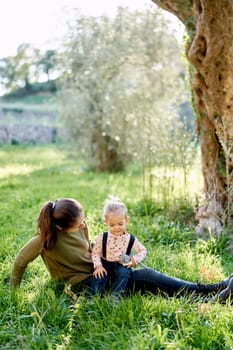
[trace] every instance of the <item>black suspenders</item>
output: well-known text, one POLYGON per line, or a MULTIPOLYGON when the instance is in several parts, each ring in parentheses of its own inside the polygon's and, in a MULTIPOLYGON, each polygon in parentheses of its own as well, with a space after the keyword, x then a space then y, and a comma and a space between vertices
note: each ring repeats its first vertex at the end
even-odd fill
POLYGON ((132 248, 135 240, 135 237, 131 234, 130 233, 130 238, 126 253, 128 255, 130 255, 131 251, 132 248))
MULTIPOLYGON (((106 258, 106 248, 107 242, 108 232, 104 232, 103 234, 102 245, 102 256, 105 260, 106 258)), ((131 234, 130 233, 130 238, 126 253, 128 255, 130 255, 131 251, 132 248, 135 240, 135 237, 131 234)))
POLYGON ((102 256, 105 260, 106 258, 106 248, 107 240, 108 232, 104 232, 103 234, 102 245, 102 256))

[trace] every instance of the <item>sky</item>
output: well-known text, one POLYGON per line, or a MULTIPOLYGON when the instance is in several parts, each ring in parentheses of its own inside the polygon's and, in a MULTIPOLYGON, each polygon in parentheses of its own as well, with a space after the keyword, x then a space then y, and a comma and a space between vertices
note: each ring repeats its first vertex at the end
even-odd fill
MULTIPOLYGON (((99 16, 100 14, 112 15, 118 6, 124 6, 133 9, 141 9, 156 6, 149 0, 8 0, 6 1, 2 0, 0 4, 0 58, 16 54, 17 48, 20 44, 25 43, 31 44, 37 48, 44 50, 57 47, 61 39, 65 34, 67 30, 67 20, 73 16, 74 8, 79 9, 82 14, 87 15, 99 16)), ((178 33, 182 29, 179 24, 177 29, 178 33)))

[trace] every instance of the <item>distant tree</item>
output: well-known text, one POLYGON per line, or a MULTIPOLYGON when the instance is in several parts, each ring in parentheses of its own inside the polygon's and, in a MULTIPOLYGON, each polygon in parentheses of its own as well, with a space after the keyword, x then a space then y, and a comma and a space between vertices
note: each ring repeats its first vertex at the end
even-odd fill
POLYGON ((49 82, 50 78, 50 73, 56 68, 57 58, 57 54, 55 50, 48 50, 43 54, 41 55, 40 59, 36 63, 40 70, 41 67, 42 72, 46 74, 47 75, 47 79, 49 82))
POLYGON ((0 82, 3 87, 6 91, 9 91, 13 89, 16 85, 17 78, 17 74, 15 62, 14 57, 8 56, 10 57, 7 57, 0 59, 0 82))
POLYGON ((115 18, 91 18, 79 17, 71 28, 64 52, 64 68, 66 72, 62 86, 62 116, 66 127, 69 133, 69 139, 73 140, 83 152, 91 157, 94 168, 101 170, 111 170, 115 167, 120 168, 127 159, 134 157, 145 167, 155 163, 156 159, 162 158, 162 142, 159 131, 168 115, 174 115, 172 105, 180 103, 184 97, 184 88, 182 82, 184 71, 179 55, 179 48, 174 36, 167 34, 168 30, 160 15, 151 11, 141 12, 132 12, 120 8, 115 18), (168 89, 164 88, 168 83, 168 89))
POLYGON ((39 50, 36 49, 29 44, 25 43, 22 43, 17 49, 17 53, 15 57, 14 57, 16 65, 17 80, 18 84, 23 86, 27 92, 30 92, 31 84, 31 79, 33 72, 33 66, 38 56, 39 50))
POLYGON ((19 88, 24 88, 26 92, 30 92, 31 88, 31 82, 35 76, 35 63, 38 58, 39 50, 35 48, 29 44, 23 43, 17 48, 17 52, 15 56, 6 57, 0 60, 0 75, 1 83, 9 92, 15 90, 19 88))

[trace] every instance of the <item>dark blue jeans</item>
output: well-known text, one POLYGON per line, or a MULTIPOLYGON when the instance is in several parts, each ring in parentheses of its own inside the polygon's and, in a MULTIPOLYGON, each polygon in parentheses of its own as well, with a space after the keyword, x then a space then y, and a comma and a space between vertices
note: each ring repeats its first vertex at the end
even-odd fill
POLYGON ((115 275, 112 276, 110 270, 110 275, 100 279, 96 279, 95 277, 91 277, 72 287, 73 292, 78 293, 76 292, 84 291, 91 295, 95 295, 97 293, 101 293, 109 277, 113 277, 113 280, 109 281, 112 283, 112 292, 121 292, 125 290, 128 293, 139 292, 142 294, 150 293, 155 294, 163 292, 169 296, 173 296, 177 294, 191 294, 196 291, 198 291, 198 284, 187 281, 166 275, 159 272, 151 268, 145 268, 132 270, 126 268, 118 263, 113 263, 118 265, 114 266, 115 273, 118 273, 118 277, 115 279, 115 275))
POLYGON ((121 264, 117 262, 110 262, 103 259, 102 260, 102 264, 106 271, 107 271, 107 275, 101 278, 96 278, 96 282, 95 287, 96 293, 102 294, 105 286, 107 285, 111 292, 115 294, 123 294, 127 286, 132 273, 131 269, 125 267, 121 264))
POLYGON ((192 293, 198 290, 198 284, 187 281, 173 277, 169 276, 170 275, 163 274, 151 268, 144 268, 138 269, 133 270, 127 287, 127 291, 132 292, 132 291, 139 292, 143 294, 148 292, 153 294, 157 294, 159 292, 163 292, 170 296, 172 296, 178 293, 180 294, 183 293, 192 293))
MULTIPOLYGON (((200 284, 187 281, 164 274, 151 268, 144 268, 140 269, 130 270, 130 275, 126 289, 126 292, 129 293, 139 292, 142 294, 150 293, 155 294, 160 293, 164 293, 169 296, 191 294, 196 292, 200 293, 201 292, 205 294, 211 293, 215 293, 224 288, 228 285, 229 278, 214 284, 203 284, 200 290, 200 284)), ((87 291, 93 296, 96 292, 96 288, 97 278, 91 277, 78 284, 83 290, 87 291)))

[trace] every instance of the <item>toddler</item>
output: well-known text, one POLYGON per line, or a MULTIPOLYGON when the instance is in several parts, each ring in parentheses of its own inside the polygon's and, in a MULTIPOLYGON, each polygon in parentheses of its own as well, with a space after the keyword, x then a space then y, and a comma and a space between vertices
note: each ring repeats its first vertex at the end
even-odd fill
POLYGON ((105 203, 103 210, 103 219, 107 226, 108 231, 102 233, 97 236, 95 244, 92 251, 92 258, 94 266, 94 271, 93 275, 97 279, 96 284, 96 288, 97 292, 102 293, 105 283, 110 281, 112 289, 112 296, 118 298, 125 290, 131 274, 131 268, 134 267, 146 257, 146 248, 131 234, 126 231, 128 220, 127 209, 124 203, 120 201, 120 199, 116 197, 110 197, 105 203), (130 261, 123 266, 121 262, 120 264, 122 254, 126 254, 130 256, 130 261), (131 254, 131 250, 135 252, 135 254, 131 254))

